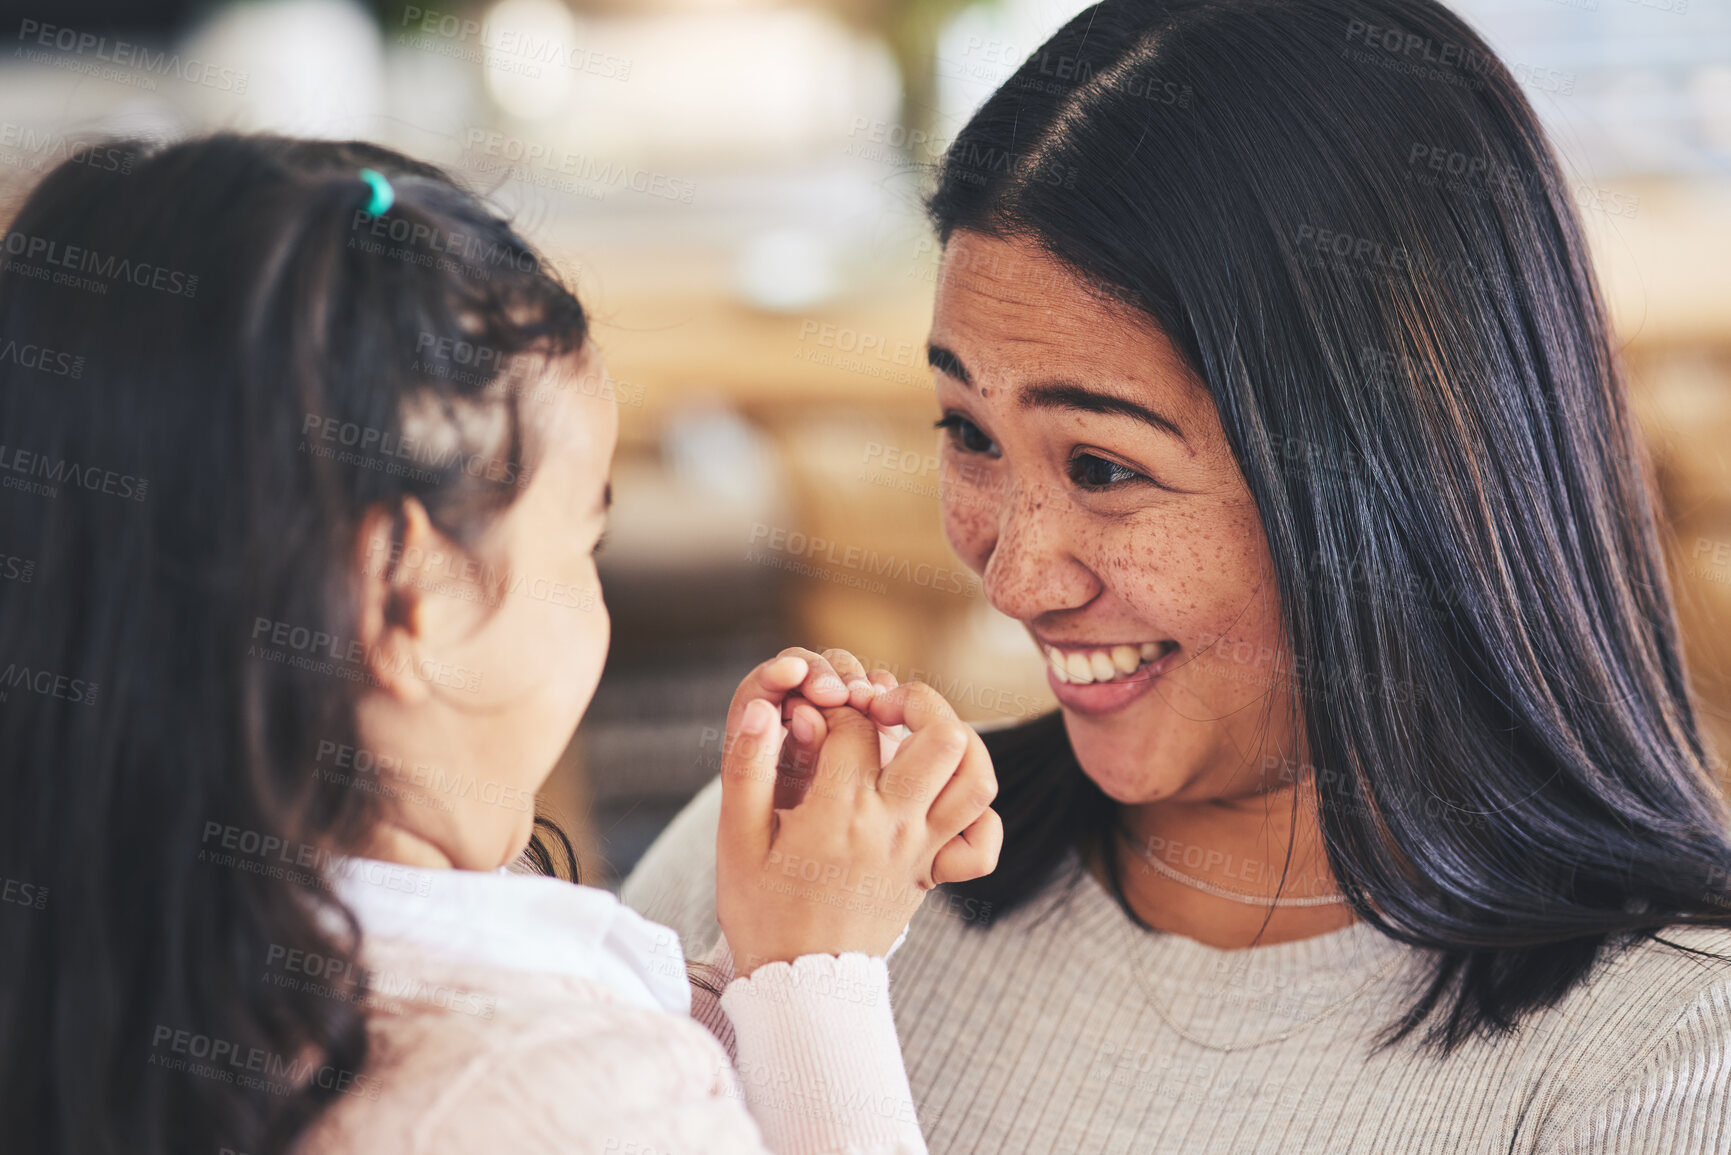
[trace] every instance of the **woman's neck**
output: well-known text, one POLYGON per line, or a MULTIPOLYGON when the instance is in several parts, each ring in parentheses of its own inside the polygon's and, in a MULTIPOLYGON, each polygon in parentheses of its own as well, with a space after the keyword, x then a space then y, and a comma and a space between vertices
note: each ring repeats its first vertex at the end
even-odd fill
MULTIPOLYGON (((1132 910, 1152 927, 1227 950, 1299 940, 1337 931, 1358 920, 1347 903, 1271 907, 1267 900, 1338 896, 1315 821, 1302 811, 1294 823, 1295 792, 1289 788, 1249 798, 1195 803, 1169 801, 1120 808, 1118 819, 1128 837, 1114 837, 1106 850, 1113 854, 1120 884, 1132 910), (1172 876, 1176 875, 1216 889, 1266 900, 1255 905, 1222 897, 1172 876)), ((1085 863, 1103 885, 1107 875, 1097 852, 1091 849, 1085 863)))

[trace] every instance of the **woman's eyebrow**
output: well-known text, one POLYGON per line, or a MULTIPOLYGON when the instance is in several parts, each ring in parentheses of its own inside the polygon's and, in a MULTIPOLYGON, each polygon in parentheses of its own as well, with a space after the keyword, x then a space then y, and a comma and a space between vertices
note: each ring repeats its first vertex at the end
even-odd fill
POLYGON ((1072 383, 1058 382, 1023 387, 1017 397, 1023 407, 1061 410, 1125 416, 1135 419, 1184 441, 1186 437, 1176 423, 1154 410, 1134 401, 1107 393, 1097 392, 1072 383))
POLYGON ((971 388, 972 382, 966 369, 959 358, 951 350, 936 344, 928 344, 928 362, 931 366, 971 388))
MULTIPOLYGON (((1019 402, 1023 407, 1067 410, 1081 412, 1128 416, 1174 437, 1189 446, 1183 432, 1175 422, 1147 406, 1115 395, 1094 391, 1069 382, 1055 382, 1025 387, 1019 392, 1019 402)), ((972 382, 965 366, 953 351, 935 343, 928 343, 928 364, 972 389, 972 382)))

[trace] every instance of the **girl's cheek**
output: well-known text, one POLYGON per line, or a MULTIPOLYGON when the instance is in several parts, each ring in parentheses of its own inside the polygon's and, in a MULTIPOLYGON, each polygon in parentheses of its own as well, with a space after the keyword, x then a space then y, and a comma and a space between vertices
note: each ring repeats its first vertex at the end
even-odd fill
POLYGON ((568 637, 573 650, 567 654, 567 660, 584 680, 598 680, 600 672, 606 663, 611 640, 611 623, 609 614, 597 588, 592 586, 585 594, 580 607, 569 610, 572 629, 568 637))

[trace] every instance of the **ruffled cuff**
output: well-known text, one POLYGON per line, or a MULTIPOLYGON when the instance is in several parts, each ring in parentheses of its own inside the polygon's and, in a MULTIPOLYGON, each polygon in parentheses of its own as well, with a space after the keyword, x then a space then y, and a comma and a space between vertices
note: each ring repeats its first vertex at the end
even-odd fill
POLYGON ((730 981, 719 1002, 734 1030, 737 1073, 748 1105, 770 1149, 780 1155, 923 1155, 926 1151, 907 1078, 889 1002, 886 960, 852 952, 841 955, 805 955, 793 961, 762 964, 750 976, 730 981))
MULTIPOLYGON (((693 960, 694 971, 691 994, 691 1017, 707 1028, 733 1060, 737 1061, 735 1031, 720 1003, 720 995, 737 976, 734 957, 724 935, 720 935, 711 950, 703 958, 693 960)), ((909 928, 905 927, 883 957, 887 961, 906 940, 909 928)))

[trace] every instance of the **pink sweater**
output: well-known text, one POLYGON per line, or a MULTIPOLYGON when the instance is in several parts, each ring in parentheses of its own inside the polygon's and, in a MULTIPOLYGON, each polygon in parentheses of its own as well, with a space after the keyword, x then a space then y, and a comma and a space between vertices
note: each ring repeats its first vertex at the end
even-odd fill
MULTIPOLYGON (((434 1155, 618 1153, 624 1155, 921 1155, 925 1153, 890 1011, 885 962, 865 955, 815 956, 760 967, 749 978, 729 980, 719 1000, 687 983, 683 953, 675 933, 636 915, 605 891, 520 874, 431 871, 354 858, 340 867, 332 883, 363 927, 362 961, 371 973, 371 1056, 367 1069, 305 1135, 296 1155, 434 1155)), ((711 959, 731 979, 731 959, 723 945, 711 959)))

